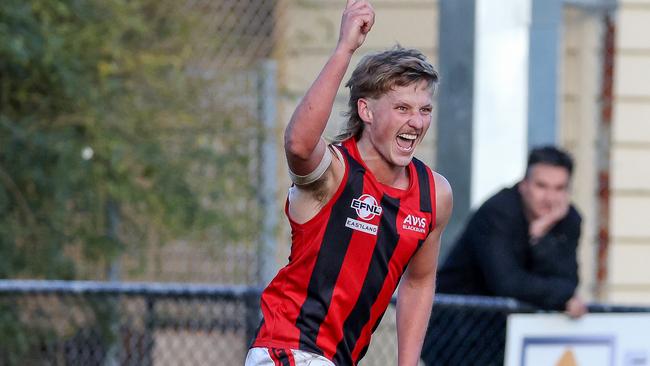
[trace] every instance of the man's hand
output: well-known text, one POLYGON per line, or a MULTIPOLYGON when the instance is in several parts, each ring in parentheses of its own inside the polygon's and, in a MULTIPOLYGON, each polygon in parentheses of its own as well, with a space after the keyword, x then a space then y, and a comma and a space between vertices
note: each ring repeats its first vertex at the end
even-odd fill
POLYGON ((540 238, 547 234, 556 223, 564 218, 568 213, 570 205, 570 200, 568 192, 560 197, 557 202, 554 202, 550 211, 546 214, 531 222, 529 226, 529 234, 533 243, 534 243, 540 238))
POLYGON ((362 45, 365 40, 366 36, 373 26, 375 14, 373 9, 368 0, 347 0, 347 4, 342 16, 339 39, 337 47, 348 52, 353 53, 362 45))
POLYGON ((588 312, 587 306, 579 296, 575 295, 570 298, 567 302, 565 306, 565 312, 569 317, 574 318, 578 318, 582 316, 588 312))

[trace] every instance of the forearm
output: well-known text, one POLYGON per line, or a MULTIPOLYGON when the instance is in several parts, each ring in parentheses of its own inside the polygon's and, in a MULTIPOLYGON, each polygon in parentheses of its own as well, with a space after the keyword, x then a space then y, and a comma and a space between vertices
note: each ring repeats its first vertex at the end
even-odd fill
POLYGON ((435 289, 437 265, 441 236, 451 214, 453 204, 451 188, 445 178, 435 173, 436 185, 436 226, 410 261, 409 265, 401 280, 398 293, 397 310, 398 366, 414 366, 418 365, 422 347, 432 308, 435 289))
POLYGON ((575 290, 575 283, 569 280, 558 277, 544 277, 531 273, 519 274, 512 274, 519 277, 516 279, 506 280, 501 290, 495 295, 510 297, 535 305, 548 310, 562 310, 567 300, 571 297, 575 290))
POLYGON ((318 77, 309 89, 295 110, 285 131, 285 146, 287 153, 299 159, 308 159, 318 144, 325 129, 334 104, 335 98, 351 59, 352 52, 338 47, 328 60, 318 77))
POLYGON ((574 282, 577 286, 578 280, 578 264, 576 258, 577 239, 566 238, 565 236, 548 233, 533 245, 532 244, 530 250, 532 261, 532 272, 551 277, 559 277, 574 282))
POLYGON ((400 285, 397 304, 397 313, 398 363, 399 366, 413 366, 418 365, 421 350, 429 320, 433 303, 434 293, 434 280, 420 283, 412 283, 407 280, 400 285))
POLYGON ((374 11, 368 0, 348 0, 342 16, 339 37, 336 48, 321 71, 319 75, 307 92, 296 109, 285 131, 284 145, 289 167, 293 173, 301 175, 310 173, 319 163, 326 147, 321 138, 327 124, 337 92, 348 67, 353 54, 363 43, 374 22, 374 11))
POLYGON ((564 302, 570 298, 575 288, 575 282, 556 276, 548 276, 535 273, 526 268, 508 252, 498 249, 498 245, 493 245, 493 251, 478 252, 481 259, 479 264, 489 290, 493 296, 510 297, 548 309, 556 309, 562 306, 564 302))
POLYGON ((575 288, 575 281, 552 275, 536 273, 525 263, 526 259, 516 254, 521 246, 530 246, 526 241, 522 243, 505 234, 506 227, 505 223, 501 222, 493 226, 502 225, 504 227, 488 236, 476 237, 473 243, 476 256, 481 259, 477 262, 490 293, 495 296, 510 297, 548 309, 556 309, 563 306, 564 302, 570 298, 575 288))

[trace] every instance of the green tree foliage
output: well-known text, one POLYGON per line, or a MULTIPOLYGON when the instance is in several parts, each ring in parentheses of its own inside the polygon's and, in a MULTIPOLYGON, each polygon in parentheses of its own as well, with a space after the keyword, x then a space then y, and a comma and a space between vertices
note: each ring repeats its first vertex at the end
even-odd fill
POLYGON ((252 239, 250 203, 254 194, 251 184, 251 141, 255 140, 255 131, 232 118, 214 112, 206 101, 210 82, 190 71, 194 49, 188 36, 198 14, 183 10, 183 2, 168 0, 3 0, 0 4, 0 277, 79 278, 69 254, 69 248, 80 248, 85 260, 105 265, 126 250, 137 251, 147 240, 161 242, 173 237, 207 232, 233 239, 252 239))

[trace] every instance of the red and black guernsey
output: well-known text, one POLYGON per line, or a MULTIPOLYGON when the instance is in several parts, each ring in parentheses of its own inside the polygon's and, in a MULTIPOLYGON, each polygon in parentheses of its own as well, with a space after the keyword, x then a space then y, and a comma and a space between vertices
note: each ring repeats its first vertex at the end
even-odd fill
POLYGON ((372 333, 380 322, 406 266, 435 225, 435 185, 431 170, 415 157, 409 165, 409 186, 405 191, 379 183, 362 161, 355 140, 349 139, 339 146, 346 164, 345 175, 336 193, 315 217, 302 225, 292 221, 286 208, 292 230, 292 244, 289 262, 276 276, 262 294, 261 301, 263 320, 252 347, 297 349, 322 355, 338 365, 356 365, 366 352, 372 333))

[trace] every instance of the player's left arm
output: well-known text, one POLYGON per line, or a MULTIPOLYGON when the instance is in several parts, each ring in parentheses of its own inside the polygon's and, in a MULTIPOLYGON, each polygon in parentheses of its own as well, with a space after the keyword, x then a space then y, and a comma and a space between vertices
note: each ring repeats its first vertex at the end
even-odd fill
POLYGON ((420 354, 431 312, 435 290, 436 273, 439 249, 442 234, 451 214, 453 204, 451 187, 445 178, 433 172, 436 189, 436 222, 434 230, 430 232, 422 246, 412 258, 399 286, 397 302, 397 310, 398 366, 413 366, 418 365, 420 354))

